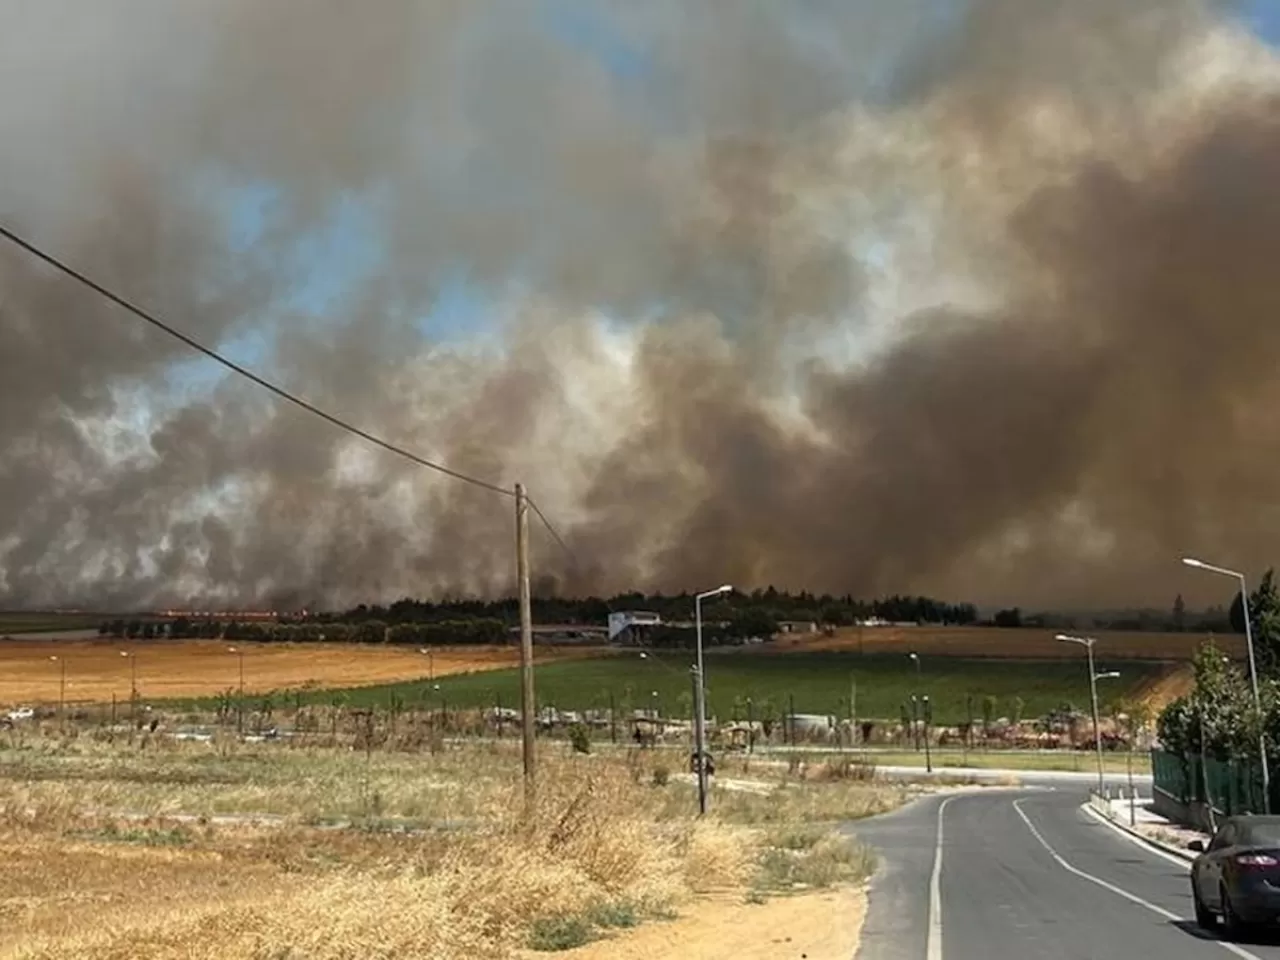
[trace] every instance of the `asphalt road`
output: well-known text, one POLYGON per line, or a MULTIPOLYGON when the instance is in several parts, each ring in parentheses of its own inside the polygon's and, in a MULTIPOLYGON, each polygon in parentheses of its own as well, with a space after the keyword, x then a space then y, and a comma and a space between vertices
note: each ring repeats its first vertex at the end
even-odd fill
POLYGON ((871 886, 868 916, 856 960, 1104 960, 1152 957, 1169 960, 1236 956, 1245 960, 1280 960, 1280 935, 1242 945, 1226 944, 1193 924, 1187 864, 1130 840, 1080 810, 1087 788, 1024 776, 1026 790, 994 789, 928 797, 892 814, 855 824, 852 831, 879 851, 883 862, 871 886))

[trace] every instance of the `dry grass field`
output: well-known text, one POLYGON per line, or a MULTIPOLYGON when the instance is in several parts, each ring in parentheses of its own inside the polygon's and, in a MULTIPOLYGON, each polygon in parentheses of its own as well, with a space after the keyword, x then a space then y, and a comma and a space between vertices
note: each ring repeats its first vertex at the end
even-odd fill
MULTIPOLYGON (((692 788, 663 772, 659 753, 573 756, 544 747, 537 800, 526 818, 516 748, 492 745, 424 754, 265 744, 179 743, 159 738, 108 739, 88 731, 63 737, 29 730, 0 739, 0 853, 11 881, 0 890, 0 960, 208 960, 373 958, 498 960, 615 937, 695 911, 701 899, 754 904, 794 890, 842 890, 866 876, 873 865, 864 848, 832 832, 829 823, 887 810, 907 796, 902 787, 863 781, 839 769, 798 780, 782 772, 755 771, 763 793, 715 792, 711 817, 698 821, 692 788), (268 826, 225 815, 283 810, 268 826), (348 817, 346 827, 318 824, 348 817)), ((689 954, 642 947, 641 955, 669 960, 689 954)), ((815 915, 812 902, 797 903, 795 923, 815 915)), ((780 929, 790 912, 773 913, 780 929)))
MULTIPOLYGON (((443 647, 434 649, 429 657, 411 648, 344 644, 232 644, 222 641, 183 640, 178 641, 59 640, 29 637, 0 641, 0 705, 59 702, 62 664, 66 666, 66 698, 69 703, 99 703, 130 698, 134 663, 125 653, 135 657, 138 694, 145 700, 210 697, 239 686, 240 658, 228 648, 243 650, 245 692, 308 688, 347 688, 514 667, 518 662, 518 649, 511 647, 443 647)), ((539 648, 535 651, 538 662, 593 655, 596 651, 579 648, 539 648)))
MULTIPOLYGON (((778 653, 783 652, 845 651, 883 654, 919 652, 922 656, 1009 659, 1079 659, 1083 654, 1078 646, 1055 641, 1057 630, 984 628, 978 627, 854 627, 839 629, 830 637, 819 634, 784 636, 772 644, 748 649, 758 652, 778 653)), ((1097 656, 1113 660, 1187 661, 1210 635, 1198 633, 1163 633, 1102 631, 1091 634, 1097 638, 1097 656)), ((1235 635, 1216 635, 1211 638, 1228 656, 1245 657, 1244 637, 1235 635)))

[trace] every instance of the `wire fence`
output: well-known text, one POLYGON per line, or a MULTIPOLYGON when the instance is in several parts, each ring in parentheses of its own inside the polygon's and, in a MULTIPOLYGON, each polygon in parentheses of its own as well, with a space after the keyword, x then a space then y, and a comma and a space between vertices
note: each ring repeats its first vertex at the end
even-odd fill
MULTIPOLYGON (((1261 770, 1258 764, 1249 761, 1223 760, 1196 754, 1180 755, 1156 749, 1151 751, 1151 758, 1154 787, 1184 805, 1208 804, 1220 815, 1227 816, 1248 813, 1260 813, 1264 808, 1261 770)), ((1272 808, 1276 809, 1276 789, 1272 786, 1272 808)))

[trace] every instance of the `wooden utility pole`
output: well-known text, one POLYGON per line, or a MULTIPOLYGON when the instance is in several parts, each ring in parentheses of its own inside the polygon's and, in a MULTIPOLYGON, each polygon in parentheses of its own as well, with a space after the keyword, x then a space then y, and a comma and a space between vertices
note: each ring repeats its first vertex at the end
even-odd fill
POLYGON ((533 647, 528 545, 528 503, 524 484, 515 483, 517 571, 521 633, 520 661, 521 665, 521 710, 523 771, 527 786, 532 787, 535 781, 535 736, 534 713, 536 709, 533 672, 533 647))

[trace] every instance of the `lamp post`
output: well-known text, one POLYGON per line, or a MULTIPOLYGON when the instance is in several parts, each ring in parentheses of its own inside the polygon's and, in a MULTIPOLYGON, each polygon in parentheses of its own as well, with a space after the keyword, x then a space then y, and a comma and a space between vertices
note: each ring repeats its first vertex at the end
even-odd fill
POLYGON ((695 684, 695 754, 696 758, 700 815, 705 815, 707 807, 707 781, 705 749, 705 705, 706 681, 703 658, 703 639, 701 605, 703 600, 730 592, 733 586, 725 584, 712 590, 697 594, 695 600, 696 649, 695 684))
POLYGON ((1240 586, 1243 615, 1249 661, 1252 692, 1258 723, 1258 746, 1261 769, 1264 813, 1270 815, 1271 805, 1269 784, 1270 780, 1265 735, 1265 727, 1261 704, 1252 633, 1247 584, 1243 573, 1203 562, 1195 558, 1185 557, 1182 561, 1184 565, 1223 576, 1236 579, 1240 586))
POLYGON ((923 734, 926 762, 926 772, 931 774, 932 770, 931 760, 930 731, 932 720, 932 705, 928 694, 922 696, 922 712, 923 734))
POLYGON ((237 730, 238 734, 243 733, 243 722, 245 691, 244 656, 244 652, 242 648, 233 647, 228 648, 228 652, 238 655, 239 665, 239 685, 237 715, 237 730))
MULTIPOLYGON (((921 712, 920 719, 923 726, 923 735, 926 758, 926 766, 927 772, 932 773, 930 747, 928 742, 929 732, 929 723, 924 714, 931 708, 926 695, 921 705, 921 712)), ((922 660, 918 653, 913 651, 908 656, 915 664, 917 679, 916 686, 918 693, 922 686, 922 660)), ((916 748, 919 749, 920 739, 920 734, 915 728, 916 718, 914 714, 918 697, 913 696, 913 735, 916 741, 916 748)))
POLYGON ((1095 672, 1093 649, 1097 638, 1083 638, 1060 634, 1055 638, 1059 641, 1084 646, 1087 652, 1090 681, 1090 689, 1095 748, 1098 778, 1098 791, 1100 796, 1104 787, 1104 776, 1097 689, 1097 680, 1119 677, 1119 673, 1115 671, 1100 673, 1095 672))
POLYGON ((418 648, 418 653, 424 655, 428 658, 428 682, 434 682, 434 669, 433 650, 428 647, 418 648))

